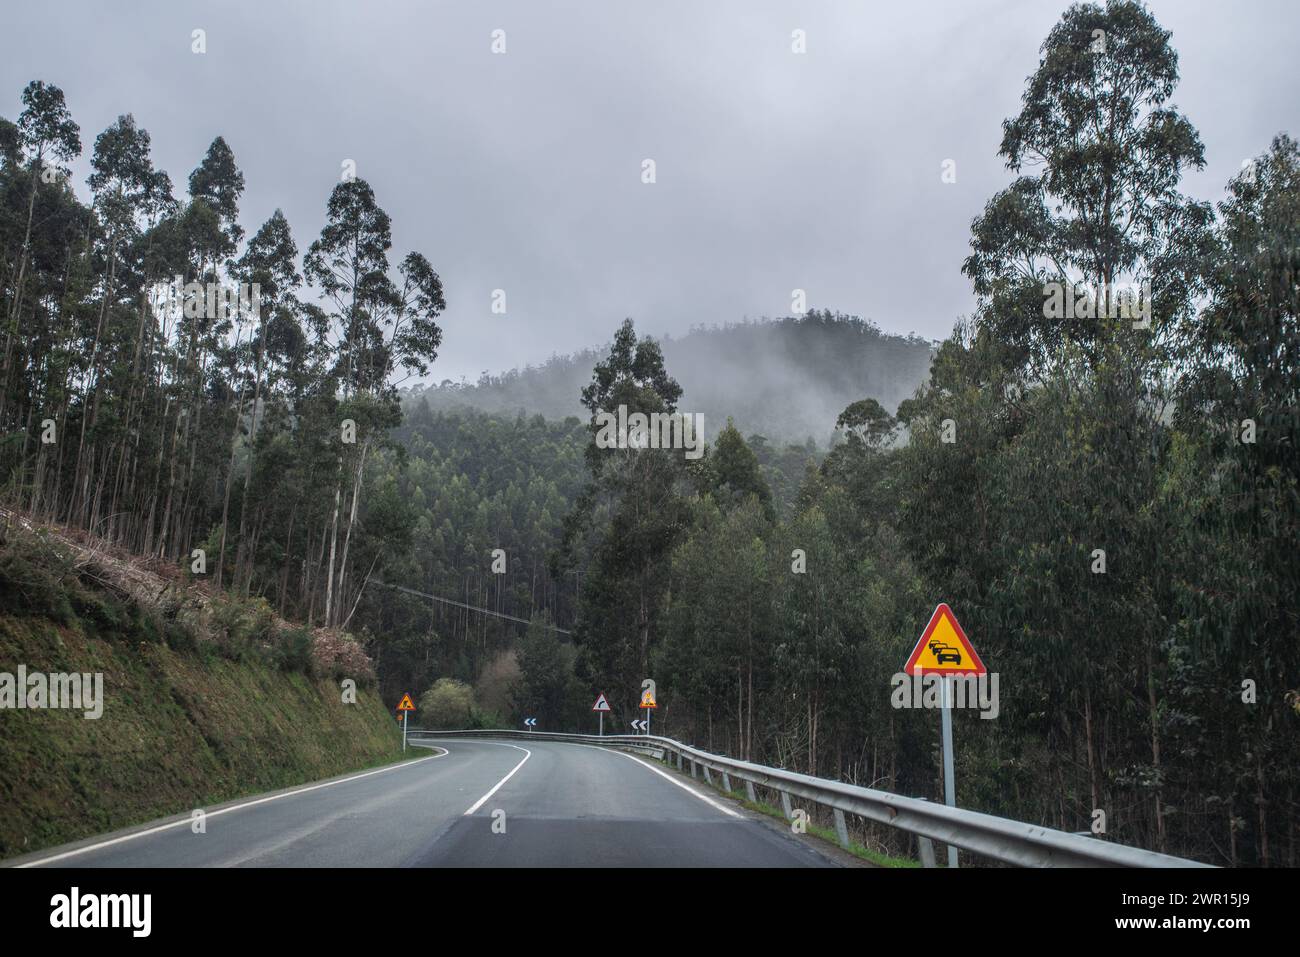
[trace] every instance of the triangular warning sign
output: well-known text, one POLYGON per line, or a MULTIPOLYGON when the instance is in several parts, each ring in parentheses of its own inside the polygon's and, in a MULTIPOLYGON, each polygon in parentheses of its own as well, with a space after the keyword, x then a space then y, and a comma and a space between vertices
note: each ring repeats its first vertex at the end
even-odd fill
POLYGON ((611 709, 604 694, 600 693, 593 706, 592 710, 598 712, 609 712, 611 709))
POLYGON ((904 667, 904 671, 911 676, 919 672, 958 675, 984 675, 988 671, 947 603, 939 603, 904 667))
POLYGON ((640 705, 640 708, 657 709, 654 694, 648 687, 642 694, 640 705))
POLYGON ((404 695, 396 710, 403 711, 411 711, 416 710, 409 693, 404 695))

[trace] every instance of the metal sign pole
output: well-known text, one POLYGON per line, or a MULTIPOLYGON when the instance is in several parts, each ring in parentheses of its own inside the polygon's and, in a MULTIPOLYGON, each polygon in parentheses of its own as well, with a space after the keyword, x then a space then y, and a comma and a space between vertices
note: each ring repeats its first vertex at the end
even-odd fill
POLYGON ((598 713, 600 722, 600 726, 599 735, 603 737, 603 711, 598 713))
MULTIPOLYGON (((942 725, 942 738, 945 802, 950 807, 955 807, 955 792, 952 726, 953 680, 951 676, 945 676, 943 680, 942 725)), ((958 852, 956 847, 948 844, 948 867, 958 868, 958 852)))
POLYGON ((647 708, 645 709, 646 715, 645 730, 644 734, 649 735, 650 727, 650 721, 651 709, 647 708))
POLYGON ((405 752, 407 748, 407 717, 409 712, 403 710, 403 752, 405 752))

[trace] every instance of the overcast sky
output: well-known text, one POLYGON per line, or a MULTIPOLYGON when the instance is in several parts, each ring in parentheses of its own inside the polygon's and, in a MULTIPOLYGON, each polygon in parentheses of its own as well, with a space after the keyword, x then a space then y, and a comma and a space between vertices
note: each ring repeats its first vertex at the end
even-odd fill
MULTIPOLYGON (((886 330, 942 339, 973 302, 961 270, 972 218, 1011 177, 996 155, 1002 119, 1014 115, 1043 40, 1067 4, 1042 0, 707 2, 409 0, 75 3, 51 1, 8 5, 0 45, 0 115, 17 117, 23 85, 39 78, 63 88, 86 149, 73 171, 83 198, 93 138, 121 113, 131 112, 152 137, 155 163, 169 172, 179 192, 215 134, 226 137, 246 178, 241 218, 249 234, 280 206, 302 252, 320 232, 330 191, 350 158, 392 217, 396 260, 410 248, 426 253, 445 283, 444 346, 429 378, 471 378, 607 341, 625 315, 646 332, 681 334, 693 325, 790 314, 792 289, 806 289, 809 303, 871 318, 886 330), (492 290, 506 292, 506 315, 491 313, 492 290), (657 183, 640 182, 645 158, 656 161, 657 183), (193 30, 206 30, 206 54, 191 52, 193 30), (945 159, 956 160, 956 184, 940 181, 945 159), (790 51, 795 29, 806 32, 806 54, 790 51), (506 54, 492 53, 492 33, 505 31, 506 54)), ((1300 4, 1292 0, 1155 0, 1149 7, 1173 36, 1183 78, 1173 100, 1201 132, 1209 164, 1183 186, 1197 198, 1219 200, 1226 180, 1280 130, 1300 136, 1300 4)))

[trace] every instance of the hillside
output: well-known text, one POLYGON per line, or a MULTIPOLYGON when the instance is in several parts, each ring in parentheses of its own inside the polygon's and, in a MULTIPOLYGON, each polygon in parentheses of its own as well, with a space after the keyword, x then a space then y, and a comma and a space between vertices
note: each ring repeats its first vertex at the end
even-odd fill
MULTIPOLYGON (((773 441, 802 443, 811 437, 823 448, 829 441, 837 415, 850 403, 870 396, 892 411, 924 382, 930 366, 931 344, 923 339, 886 334, 868 321, 825 311, 799 317, 696 329, 682 339, 662 338, 666 369, 684 389, 680 410, 704 413, 706 436, 711 440, 731 416, 743 434, 758 433, 773 441)), ((573 414, 587 419, 578 398, 603 350, 593 348, 573 355, 557 356, 542 364, 482 378, 475 385, 446 381, 422 393, 434 410, 468 406, 490 412, 537 414, 560 419, 573 414)))
POLYGON ((0 710, 0 803, 8 810, 0 819, 0 858, 255 793, 297 784, 400 758, 396 724, 380 700, 366 657, 347 639, 292 628, 272 617, 263 603, 213 599, 204 590, 48 529, 35 529, 7 514, 0 523, 0 673, 102 673, 102 716, 88 719, 80 709, 0 710), (355 704, 343 704, 339 680, 354 673, 358 684, 355 704))

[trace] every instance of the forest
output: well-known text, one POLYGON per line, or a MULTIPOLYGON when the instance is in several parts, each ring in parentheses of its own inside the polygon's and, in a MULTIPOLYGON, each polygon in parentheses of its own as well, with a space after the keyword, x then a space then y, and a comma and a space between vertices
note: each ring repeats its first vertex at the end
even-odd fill
POLYGON ((1296 866, 1300 771, 1300 279, 1300 146, 1281 131, 1208 203, 1181 193, 1182 175, 1206 164, 1198 129, 1173 106, 1179 63, 1168 32, 1138 3, 1071 6, 1047 37, 1018 112, 1001 127, 1008 181, 974 220, 964 272, 979 304, 938 347, 829 312, 723 331, 750 343, 727 382, 753 376, 771 405, 707 392, 710 448, 698 462, 673 449, 597 449, 596 416, 621 405, 643 413, 700 411, 678 372, 691 364, 627 319, 589 356, 564 406, 458 401, 449 382, 432 391, 446 302, 436 266, 418 252, 396 253, 380 187, 349 176, 322 199, 325 224, 316 238, 296 236, 279 210, 248 236, 239 223, 244 179, 227 141, 216 135, 180 190, 150 157, 150 135, 125 113, 87 145, 58 85, 33 79, 14 119, 0 119, 0 492, 7 510, 97 539, 328 634, 353 634, 373 660, 386 703, 412 691, 428 726, 515 726, 527 714, 544 730, 595 730, 591 701, 604 691, 625 730, 647 676, 659 688, 655 730, 710 750, 915 796, 941 797, 937 716, 891 706, 891 685, 937 602, 950 604, 1001 686, 998 719, 956 714, 958 805, 1079 832, 1104 810, 1109 838, 1218 864, 1296 866), (806 410, 823 406, 840 341, 854 338, 893 379, 850 380, 858 390, 810 432, 806 410), (1151 290, 1150 322, 1098 309, 1049 310, 1044 303, 1063 285, 1085 302, 1143 283, 1151 290), (779 377, 752 357, 775 344, 815 360, 779 377), (66 166, 86 149, 92 172, 82 189, 66 166))

